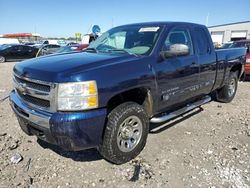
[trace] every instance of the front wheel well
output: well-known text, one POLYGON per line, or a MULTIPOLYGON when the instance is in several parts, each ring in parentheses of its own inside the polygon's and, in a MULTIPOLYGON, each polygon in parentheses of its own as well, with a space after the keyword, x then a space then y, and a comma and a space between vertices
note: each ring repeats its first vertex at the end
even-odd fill
POLYGON ((125 91, 114 96, 108 101, 107 106, 107 110, 109 114, 116 106, 117 106, 125 102, 130 102, 128 101, 139 103, 137 104, 142 105, 146 112, 149 117, 151 117, 153 113, 153 102, 150 90, 146 88, 137 88, 126 91, 125 91))

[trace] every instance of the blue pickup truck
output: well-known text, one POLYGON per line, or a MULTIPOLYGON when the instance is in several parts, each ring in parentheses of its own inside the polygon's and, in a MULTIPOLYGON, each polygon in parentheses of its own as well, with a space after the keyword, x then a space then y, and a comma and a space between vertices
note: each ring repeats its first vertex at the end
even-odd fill
POLYGON ((40 139, 68 150, 76 151, 95 147, 105 159, 116 164, 122 164, 136 157, 145 146, 150 124, 161 123, 169 120, 213 100, 227 103, 233 99, 236 93, 238 80, 243 71, 243 63, 245 59, 246 50, 242 48, 215 50, 209 33, 206 27, 198 24, 179 22, 152 22, 120 26, 109 30, 101 36, 82 52, 52 55, 29 60, 16 64, 13 70, 14 88, 10 95, 10 104, 17 117, 22 130, 29 135, 35 135, 40 139))

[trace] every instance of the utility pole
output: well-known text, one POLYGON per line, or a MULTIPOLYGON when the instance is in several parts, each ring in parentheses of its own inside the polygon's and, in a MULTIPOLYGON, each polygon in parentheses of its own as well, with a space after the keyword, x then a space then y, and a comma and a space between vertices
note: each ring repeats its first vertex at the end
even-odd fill
MULTIPOLYGON (((34 29, 35 35, 37 34, 37 30, 36 25, 34 25, 34 29)), ((35 39, 36 42, 38 37, 37 36, 34 37, 35 39)))
POLYGON ((91 30, 91 29, 93 26, 93 24, 91 24, 87 32, 87 34, 89 34, 91 30))
POLYGON ((206 17, 206 25, 208 28, 209 18, 209 12, 206 17))

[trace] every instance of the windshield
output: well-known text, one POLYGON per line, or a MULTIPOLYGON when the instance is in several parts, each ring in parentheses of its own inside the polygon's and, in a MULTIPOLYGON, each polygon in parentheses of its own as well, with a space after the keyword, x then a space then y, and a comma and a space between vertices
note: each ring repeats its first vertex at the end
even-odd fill
POLYGON ((161 27, 157 26, 123 26, 121 27, 114 28, 106 32, 89 45, 89 49, 95 49, 97 53, 98 52, 109 53, 126 53, 140 55, 148 55, 152 50, 157 40, 161 30, 161 27))

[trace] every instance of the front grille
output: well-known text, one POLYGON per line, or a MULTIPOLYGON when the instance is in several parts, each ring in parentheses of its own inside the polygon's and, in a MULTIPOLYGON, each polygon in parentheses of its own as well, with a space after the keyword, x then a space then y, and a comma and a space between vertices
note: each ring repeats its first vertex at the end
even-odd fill
POLYGON ((16 76, 15 75, 15 80, 19 83, 26 84, 27 87, 42 91, 49 92, 50 92, 50 87, 49 85, 45 85, 38 83, 36 83, 22 79, 21 79, 16 76))
POLYGON ((52 95, 53 91, 51 89, 51 84, 46 82, 29 79, 28 79, 14 75, 14 82, 16 91, 19 96, 23 101, 29 105, 39 108, 41 108, 47 111, 51 111, 54 109, 51 109, 51 101, 53 101, 52 95))
POLYGON ((50 101, 46 100, 33 97, 29 95, 25 95, 23 94, 19 91, 17 91, 19 95, 24 101, 37 106, 45 108, 49 108, 50 106, 50 101))

